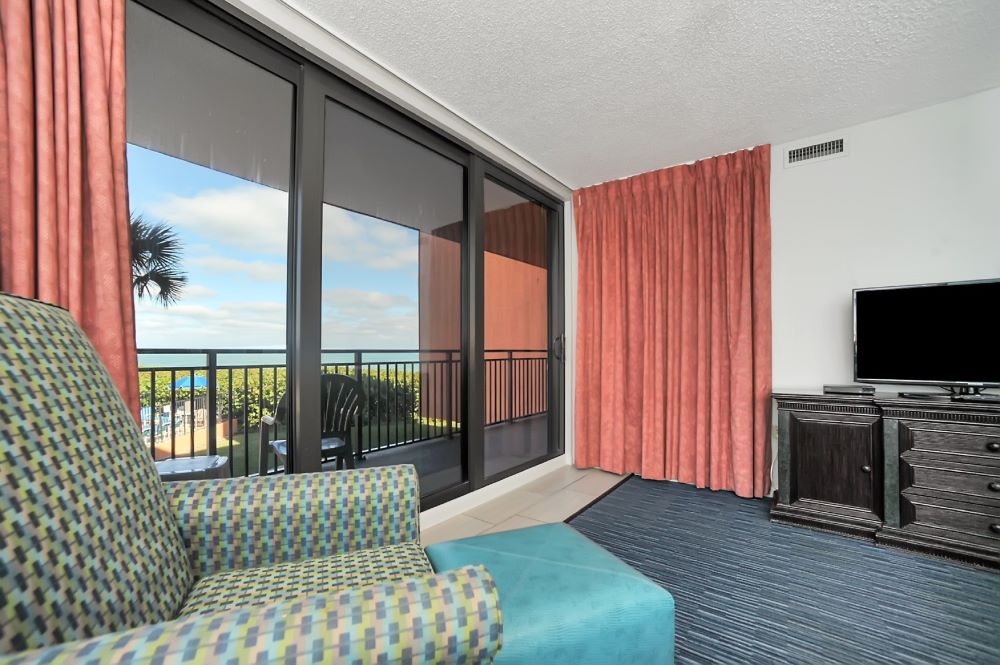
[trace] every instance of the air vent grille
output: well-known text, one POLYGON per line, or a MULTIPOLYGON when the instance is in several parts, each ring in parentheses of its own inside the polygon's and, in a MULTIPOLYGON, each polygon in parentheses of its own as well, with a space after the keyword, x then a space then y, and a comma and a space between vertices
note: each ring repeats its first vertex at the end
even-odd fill
POLYGON ((821 143, 788 150, 787 163, 790 165, 808 160, 836 155, 844 152, 844 138, 838 138, 821 143))

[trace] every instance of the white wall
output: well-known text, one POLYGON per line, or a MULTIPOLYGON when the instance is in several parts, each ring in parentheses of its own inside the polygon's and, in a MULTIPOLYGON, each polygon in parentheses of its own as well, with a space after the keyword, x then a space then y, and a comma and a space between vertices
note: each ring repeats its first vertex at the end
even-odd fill
POLYGON ((1000 92, 999 88, 942 104, 824 134, 813 139, 847 138, 847 156, 785 168, 783 157, 788 149, 817 142, 809 138, 773 147, 771 192, 772 218, 773 378, 776 389, 818 387, 825 383, 849 383, 853 377, 852 322, 852 288, 1000 277, 1000 92))

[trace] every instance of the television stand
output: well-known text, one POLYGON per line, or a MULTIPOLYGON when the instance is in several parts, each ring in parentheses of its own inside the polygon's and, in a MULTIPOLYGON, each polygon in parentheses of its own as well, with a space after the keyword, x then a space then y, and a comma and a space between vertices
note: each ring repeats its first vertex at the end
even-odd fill
POLYGON ((770 513, 771 519, 872 539, 881 545, 897 546, 1000 568, 1000 404, 983 401, 1000 395, 940 395, 943 399, 901 399, 893 394, 835 395, 808 391, 804 393, 775 393, 778 413, 778 492, 770 513))
POLYGON ((982 394, 984 387, 980 386, 962 385, 964 386, 949 386, 944 388, 953 396, 976 396, 982 394))
POLYGON ((899 392, 898 397, 908 399, 916 399, 930 401, 944 401, 978 403, 1000 403, 1000 395, 984 393, 982 386, 960 386, 954 387, 946 386, 947 393, 905 392, 899 392))
POLYGON ((917 392, 904 392, 906 391, 897 393, 900 398, 913 399, 951 402, 954 396, 952 393, 939 393, 917 392))
POLYGON ((953 402, 963 403, 977 403, 1000 404, 1000 395, 996 394, 978 393, 973 394, 955 395, 951 398, 953 402))

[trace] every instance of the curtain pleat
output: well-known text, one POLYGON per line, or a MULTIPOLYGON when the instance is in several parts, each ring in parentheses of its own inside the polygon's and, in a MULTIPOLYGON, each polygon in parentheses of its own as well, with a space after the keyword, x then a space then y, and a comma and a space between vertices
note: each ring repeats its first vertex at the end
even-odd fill
POLYGON ((769 192, 770 146, 760 147, 579 190, 574 197, 579 256, 578 332, 576 378, 576 460, 579 467, 597 467, 618 473, 633 472, 650 479, 672 479, 702 487, 731 490, 744 497, 762 497, 769 492, 771 356, 769 192))
POLYGON ((124 0, 50 0, 0 3, 0 290, 61 305, 70 311, 89 336, 130 408, 138 417, 139 403, 130 259, 126 167, 124 0))

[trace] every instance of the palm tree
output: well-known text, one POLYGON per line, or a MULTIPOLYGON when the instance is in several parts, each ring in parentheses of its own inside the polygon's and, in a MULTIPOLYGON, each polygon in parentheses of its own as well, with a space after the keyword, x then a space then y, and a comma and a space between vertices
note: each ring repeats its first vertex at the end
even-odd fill
POLYGON ((148 298, 158 302, 165 307, 178 302, 187 278, 180 266, 183 251, 180 239, 174 230, 164 223, 149 223, 142 216, 132 213, 129 220, 130 226, 131 258, 133 288, 138 298, 148 298), (157 292, 153 292, 153 285, 157 286, 157 292))

